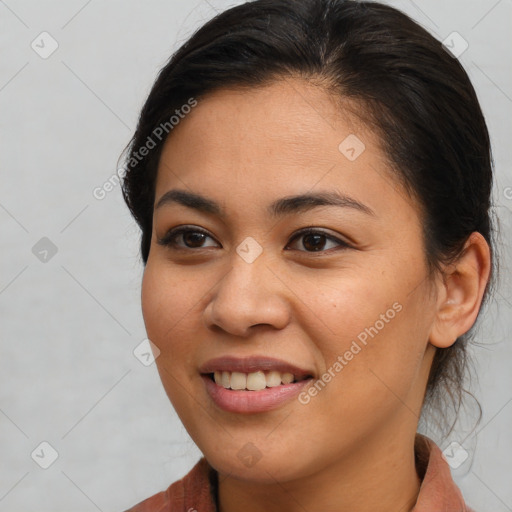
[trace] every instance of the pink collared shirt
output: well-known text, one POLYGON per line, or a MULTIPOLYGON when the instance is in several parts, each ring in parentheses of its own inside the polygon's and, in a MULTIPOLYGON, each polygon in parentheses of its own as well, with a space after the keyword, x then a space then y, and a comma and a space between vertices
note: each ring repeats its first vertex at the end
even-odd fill
MULTIPOLYGON (((453 481, 449 466, 441 451, 433 441, 423 435, 417 434, 415 442, 415 450, 417 470, 422 482, 416 503, 411 512, 476 512, 466 505, 459 489, 453 481)), ((168 489, 148 498, 124 512, 217 512, 215 501, 217 478, 216 473, 203 456, 186 476, 170 485, 168 489)))

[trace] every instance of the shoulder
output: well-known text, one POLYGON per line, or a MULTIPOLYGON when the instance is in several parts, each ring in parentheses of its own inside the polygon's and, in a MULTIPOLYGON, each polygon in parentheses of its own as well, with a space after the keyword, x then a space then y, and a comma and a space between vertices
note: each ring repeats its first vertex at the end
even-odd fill
POLYGON ((464 500, 460 490, 455 483, 452 477, 449 464, 446 458, 437 445, 432 440, 425 436, 417 434, 415 441, 415 447, 416 469, 421 482, 420 490, 416 504, 412 512, 427 512, 431 510, 449 510, 455 512, 476 512, 468 506, 464 500))
POLYGON ((191 512, 196 509, 206 512, 216 512, 213 479, 216 474, 203 456, 197 463, 183 478, 171 484, 167 489, 152 496, 137 504, 123 512, 191 512))

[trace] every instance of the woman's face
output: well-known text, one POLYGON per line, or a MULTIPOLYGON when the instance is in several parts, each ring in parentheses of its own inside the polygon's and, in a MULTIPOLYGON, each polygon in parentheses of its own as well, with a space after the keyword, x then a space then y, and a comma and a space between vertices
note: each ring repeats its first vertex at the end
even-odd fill
POLYGON ((307 476, 343 461, 353 469, 382 450, 414 436, 433 353, 428 341, 435 314, 435 298, 427 278, 419 210, 389 175, 386 161, 374 134, 336 106, 323 90, 296 79, 278 82, 260 89, 218 91, 203 99, 174 129, 162 152, 158 173, 151 247, 143 278, 142 305, 148 336, 161 352, 156 361, 163 385, 184 426, 210 463, 223 474, 258 482, 287 481, 307 476), (188 231, 171 237, 170 230, 186 224, 188 231), (305 228, 313 228, 313 234, 298 233, 305 228), (217 370, 218 385, 210 377, 217 370), (188 193, 205 198, 192 200, 188 193))

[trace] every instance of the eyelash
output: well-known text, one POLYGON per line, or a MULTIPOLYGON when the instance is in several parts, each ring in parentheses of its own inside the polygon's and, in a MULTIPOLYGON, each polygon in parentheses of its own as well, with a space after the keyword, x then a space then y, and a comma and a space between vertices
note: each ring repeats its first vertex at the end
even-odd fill
MULTIPOLYGON (((176 239, 179 235, 186 233, 200 233, 208 237, 213 239, 209 233, 199 228, 188 226, 180 226, 170 230, 161 238, 157 240, 158 244, 169 248, 169 249, 181 251, 191 251, 204 249, 208 249, 208 247, 202 247, 194 248, 177 246, 176 239)), ((305 252, 309 254, 321 254, 333 250, 347 249, 352 247, 348 243, 324 232, 324 231, 309 227, 311 228, 305 228, 294 234, 290 242, 291 243, 297 239, 304 236, 314 234, 323 236, 328 240, 338 243, 340 247, 331 249, 315 251, 298 251, 301 252, 305 252)))

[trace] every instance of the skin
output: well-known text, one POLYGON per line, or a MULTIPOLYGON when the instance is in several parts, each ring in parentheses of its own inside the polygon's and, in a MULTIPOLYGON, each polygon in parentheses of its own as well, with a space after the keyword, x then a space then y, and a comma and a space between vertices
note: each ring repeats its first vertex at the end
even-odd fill
POLYGON ((296 78, 249 90, 224 89, 207 96, 173 131, 165 144, 158 169, 155 203, 172 188, 198 193, 217 201, 225 210, 225 218, 174 203, 155 208, 151 247, 142 283, 142 308, 148 336, 161 352, 156 362, 164 388, 189 434, 219 474, 220 512, 249 511, 407 511, 413 508, 421 484, 415 470, 413 445, 429 372, 436 347, 446 347, 474 324, 489 275, 489 248, 481 235, 475 232, 467 242, 464 257, 446 269, 446 275, 428 279, 419 207, 394 180, 376 136, 346 109, 340 109, 322 88, 296 78), (396 302, 403 307, 306 406, 294 399, 274 411, 255 414, 228 413, 216 407, 207 393, 198 368, 211 358, 227 355, 242 357, 257 354, 280 358, 322 376, 365 328, 372 326, 396 302), (349 207, 323 206, 277 218, 267 215, 267 206, 276 199, 296 194, 334 190, 344 193, 371 208, 373 216, 349 207), (171 228, 186 224, 209 232, 204 240, 177 236, 175 249, 157 243, 171 228), (355 134, 367 147, 355 161, 348 160, 337 147, 350 134, 355 134), (251 264, 241 258, 235 249, 248 237, 255 239, 264 251, 251 264), (313 251, 315 240, 302 236, 294 239, 294 233, 310 225, 341 241, 320 240, 320 251, 313 251), (237 455, 248 442, 255 446, 262 458, 247 468, 237 455))

